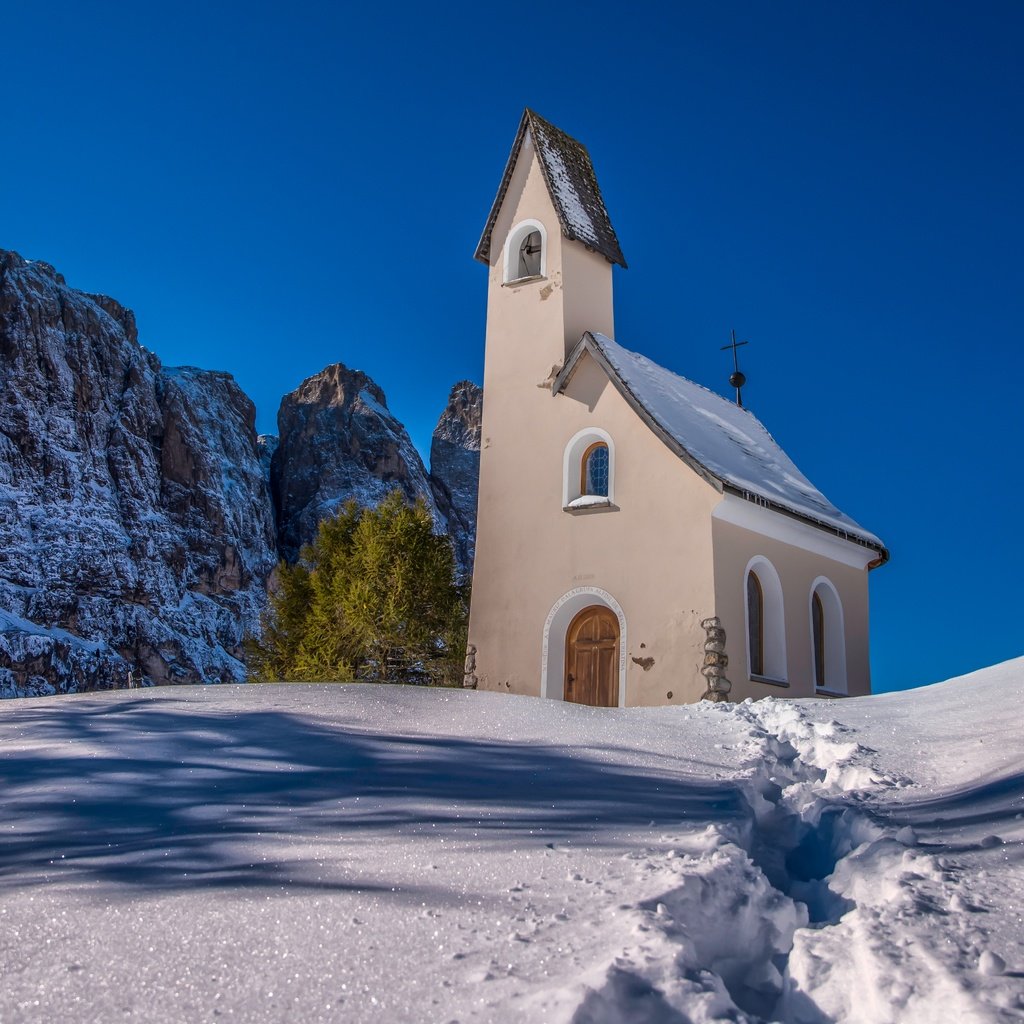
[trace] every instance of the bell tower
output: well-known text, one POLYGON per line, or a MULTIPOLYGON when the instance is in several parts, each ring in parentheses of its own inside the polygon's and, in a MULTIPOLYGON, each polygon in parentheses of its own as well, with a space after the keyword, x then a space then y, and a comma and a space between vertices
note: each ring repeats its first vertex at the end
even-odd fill
POLYGON ((523 114, 505 171, 475 256, 489 266, 485 380, 492 365, 502 381, 514 369, 505 362, 515 363, 531 378, 561 364, 587 329, 613 337, 612 265, 626 265, 602 198, 586 147, 528 109, 523 114))
POLYGON ((508 661, 500 655, 504 644, 514 642, 504 629, 505 613, 522 563, 518 556, 537 529, 549 529, 537 520, 540 507, 562 516, 561 460, 565 442, 565 396, 552 394, 551 383, 587 330, 613 337, 612 266, 626 265, 602 198, 586 147, 527 109, 522 118, 475 256, 489 267, 477 536, 469 642, 474 661, 467 660, 467 684, 494 688, 515 683, 495 678, 508 661))

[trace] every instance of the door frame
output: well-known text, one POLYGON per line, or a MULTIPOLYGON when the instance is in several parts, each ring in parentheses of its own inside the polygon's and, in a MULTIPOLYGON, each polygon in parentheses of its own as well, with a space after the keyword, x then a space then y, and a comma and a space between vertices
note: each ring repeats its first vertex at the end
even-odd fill
POLYGON ((622 607, 612 594, 598 587, 578 587, 570 590, 557 599, 548 614, 544 625, 542 639, 540 693, 543 698, 563 700, 566 634, 569 626, 577 614, 590 605, 604 605, 617 616, 619 629, 618 695, 620 708, 627 706, 627 622, 622 607))

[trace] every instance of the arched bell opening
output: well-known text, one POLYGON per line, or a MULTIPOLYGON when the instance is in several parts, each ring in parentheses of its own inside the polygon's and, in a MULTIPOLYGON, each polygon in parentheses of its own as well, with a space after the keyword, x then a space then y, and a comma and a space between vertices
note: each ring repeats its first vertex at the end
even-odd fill
POLYGON ((521 222, 512 229, 506 241, 504 256, 503 281, 507 284, 545 277, 547 272, 546 231, 544 227, 539 221, 529 219, 521 222))

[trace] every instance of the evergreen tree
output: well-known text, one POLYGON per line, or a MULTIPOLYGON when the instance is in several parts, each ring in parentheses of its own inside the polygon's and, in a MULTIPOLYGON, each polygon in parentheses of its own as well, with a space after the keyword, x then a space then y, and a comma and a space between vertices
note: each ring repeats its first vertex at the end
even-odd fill
POLYGON ((251 672, 258 681, 345 681, 353 679, 457 686, 461 680, 469 594, 456 583, 454 560, 449 538, 435 535, 431 518, 423 499, 410 507, 396 489, 376 509, 365 509, 350 500, 336 516, 321 522, 316 539, 302 550, 298 564, 277 566, 261 640, 250 639, 247 644, 251 672))

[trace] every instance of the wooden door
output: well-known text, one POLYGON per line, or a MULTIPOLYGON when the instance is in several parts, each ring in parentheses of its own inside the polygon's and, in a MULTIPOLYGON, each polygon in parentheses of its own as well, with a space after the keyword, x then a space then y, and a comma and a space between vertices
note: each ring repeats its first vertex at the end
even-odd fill
POLYGON ((564 701, 596 706, 618 707, 619 634, 618 621, 615 614, 604 606, 591 606, 578 613, 570 624, 566 639, 566 660, 564 684, 564 701))

